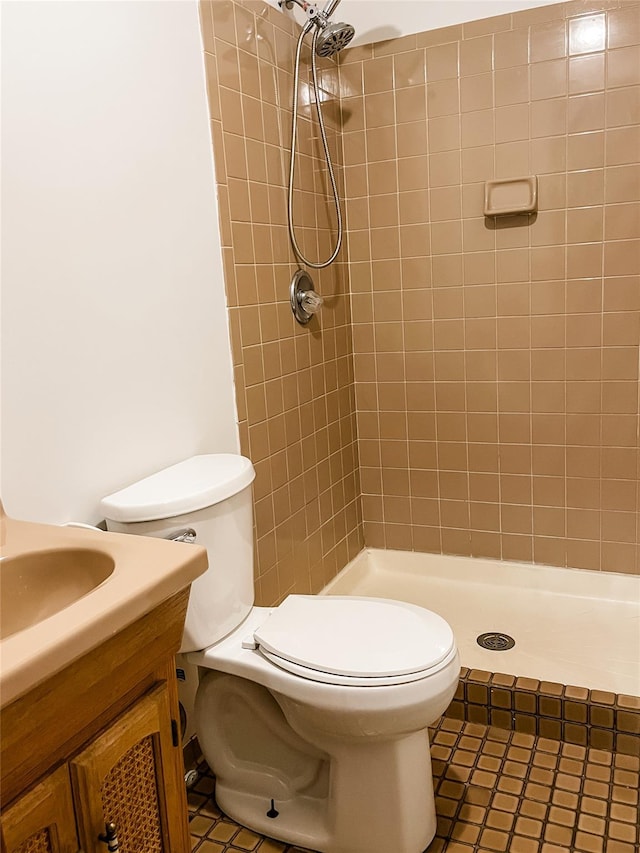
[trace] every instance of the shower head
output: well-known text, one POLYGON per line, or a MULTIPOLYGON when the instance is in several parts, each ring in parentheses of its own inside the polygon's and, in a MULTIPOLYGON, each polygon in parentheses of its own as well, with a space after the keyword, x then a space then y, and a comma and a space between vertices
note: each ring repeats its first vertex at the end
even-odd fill
POLYGON ((341 50, 351 41, 355 34, 355 28, 349 24, 343 23, 328 23, 318 34, 316 44, 316 55, 323 57, 331 57, 341 50))
POLYGON ((294 3, 301 7, 307 14, 308 20, 303 31, 306 34, 314 23, 318 32, 316 42, 316 54, 321 57, 331 57, 341 50, 351 41, 355 34, 355 29, 350 24, 342 23, 330 23, 328 20, 342 0, 329 0, 322 10, 306 0, 278 0, 280 7, 293 8, 294 3))

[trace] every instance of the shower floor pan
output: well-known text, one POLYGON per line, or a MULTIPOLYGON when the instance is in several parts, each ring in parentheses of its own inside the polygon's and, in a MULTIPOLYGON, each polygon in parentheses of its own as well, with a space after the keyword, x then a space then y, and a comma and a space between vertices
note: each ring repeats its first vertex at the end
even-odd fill
POLYGON ((640 577, 600 572, 422 553, 365 549, 322 591, 327 594, 394 598, 423 606, 445 617, 455 632, 463 667, 519 676, 640 697, 640 577), (494 650, 483 648, 476 642, 479 635, 491 632, 508 635, 516 641, 512 649, 494 650))

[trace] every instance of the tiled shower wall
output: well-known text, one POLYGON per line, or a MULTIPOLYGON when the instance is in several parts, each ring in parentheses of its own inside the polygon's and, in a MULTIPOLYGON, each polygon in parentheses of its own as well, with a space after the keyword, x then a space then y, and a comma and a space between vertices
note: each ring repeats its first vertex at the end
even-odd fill
MULTIPOLYGON (((286 230, 286 194, 294 57, 298 29, 284 14, 259 0, 204 0, 200 6, 217 184, 226 286, 229 312, 242 452, 251 458, 257 471, 254 485, 257 604, 273 604, 289 592, 316 592, 363 547, 359 497, 352 350, 346 265, 343 261, 314 276, 317 288, 326 299, 321 315, 304 329, 295 322, 289 306, 289 283, 296 269, 286 230)), ((333 211, 325 202, 324 173, 320 167, 318 141, 311 129, 308 105, 301 115, 296 200, 297 235, 303 251, 313 259, 326 258, 335 240, 333 211)), ((323 61, 322 85, 329 136, 342 191, 337 100, 338 68, 323 61)))
POLYGON ((539 8, 344 51, 339 58, 359 450, 366 545, 480 556, 622 572, 640 572, 638 367, 640 335, 640 54, 640 6, 631 2, 577 2, 539 8), (482 215, 485 180, 537 174, 540 206, 537 215, 487 219, 482 215))

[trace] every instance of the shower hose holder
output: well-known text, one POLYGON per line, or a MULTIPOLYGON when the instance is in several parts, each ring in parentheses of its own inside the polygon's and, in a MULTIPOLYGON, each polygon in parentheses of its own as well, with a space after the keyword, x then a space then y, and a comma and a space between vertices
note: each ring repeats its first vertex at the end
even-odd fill
POLYGON ((326 16, 321 16, 321 12, 315 4, 308 3, 303 0, 279 0, 278 5, 282 8, 289 10, 293 9, 294 5, 298 5, 307 15, 308 19, 313 21, 321 26, 326 26, 327 22, 326 16))

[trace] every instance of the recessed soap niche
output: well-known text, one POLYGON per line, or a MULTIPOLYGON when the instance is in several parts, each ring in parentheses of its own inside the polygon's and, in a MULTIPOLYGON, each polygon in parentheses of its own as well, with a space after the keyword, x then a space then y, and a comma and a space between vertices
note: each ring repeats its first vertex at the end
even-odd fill
POLYGON ((484 216, 491 217, 510 216, 520 214, 528 214, 536 212, 538 200, 537 176, 529 176, 489 181, 485 182, 484 216))

